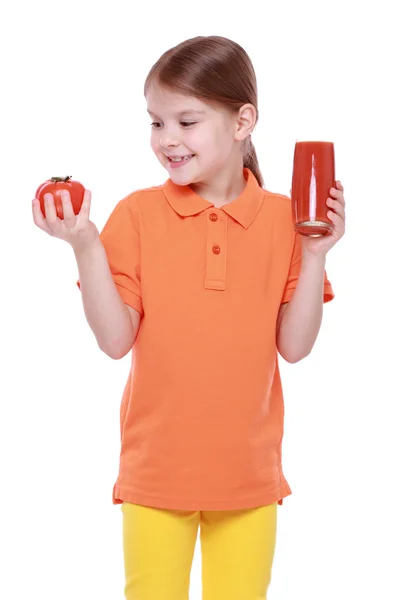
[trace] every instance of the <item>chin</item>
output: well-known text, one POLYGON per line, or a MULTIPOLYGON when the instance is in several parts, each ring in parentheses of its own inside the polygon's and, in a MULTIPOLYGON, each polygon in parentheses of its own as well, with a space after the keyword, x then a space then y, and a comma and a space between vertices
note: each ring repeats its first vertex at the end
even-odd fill
POLYGON ((167 165, 166 169, 168 173, 171 180, 178 185, 187 185, 191 183, 193 183, 196 178, 193 174, 181 172, 180 169, 175 170, 173 169, 169 169, 167 165))
POLYGON ((189 176, 185 176, 172 173, 169 172, 169 176, 170 178, 175 184, 183 186, 193 183, 193 178, 189 176))

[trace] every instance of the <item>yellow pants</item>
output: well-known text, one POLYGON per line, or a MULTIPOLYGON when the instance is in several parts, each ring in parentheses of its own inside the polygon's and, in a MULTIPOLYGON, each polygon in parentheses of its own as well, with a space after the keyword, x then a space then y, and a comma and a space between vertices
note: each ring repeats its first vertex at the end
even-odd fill
POLYGON ((277 523, 277 504, 248 509, 221 511, 194 511, 162 509, 124 502, 121 506, 123 517, 123 540, 125 575, 125 599, 130 600, 188 600, 191 569, 199 523, 202 561, 202 600, 265 600, 270 580, 275 547, 277 523))

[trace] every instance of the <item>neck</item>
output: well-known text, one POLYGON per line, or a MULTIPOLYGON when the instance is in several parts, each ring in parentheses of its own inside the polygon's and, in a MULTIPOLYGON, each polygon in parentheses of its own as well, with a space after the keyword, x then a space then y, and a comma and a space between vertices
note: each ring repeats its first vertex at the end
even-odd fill
POLYGON ((232 169, 220 171, 206 181, 196 182, 189 185, 198 195, 212 203, 218 208, 231 202, 241 195, 246 186, 247 182, 243 174, 243 164, 232 169))

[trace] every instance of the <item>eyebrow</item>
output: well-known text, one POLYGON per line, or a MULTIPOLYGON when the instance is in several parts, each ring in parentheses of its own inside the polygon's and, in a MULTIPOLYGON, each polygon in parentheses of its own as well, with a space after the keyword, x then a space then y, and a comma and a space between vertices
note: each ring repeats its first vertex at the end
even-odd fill
MULTIPOLYGON (((176 116, 180 117, 187 114, 189 115, 192 114, 205 114, 205 111, 203 110, 188 109, 175 114, 177 115, 176 116)), ((147 110, 147 111, 150 115, 155 116, 156 116, 155 113, 154 113, 148 109, 147 110)))

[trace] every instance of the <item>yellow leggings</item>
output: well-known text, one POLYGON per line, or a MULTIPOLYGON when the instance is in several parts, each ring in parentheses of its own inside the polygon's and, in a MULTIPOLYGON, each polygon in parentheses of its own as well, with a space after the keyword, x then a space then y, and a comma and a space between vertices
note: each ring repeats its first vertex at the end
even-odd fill
POLYGON ((194 511, 162 509, 124 502, 121 506, 123 517, 123 541, 125 576, 125 600, 188 600, 191 569, 199 523, 202 561, 202 600, 265 600, 270 580, 275 547, 277 523, 277 504, 246 509, 223 511, 194 511))

